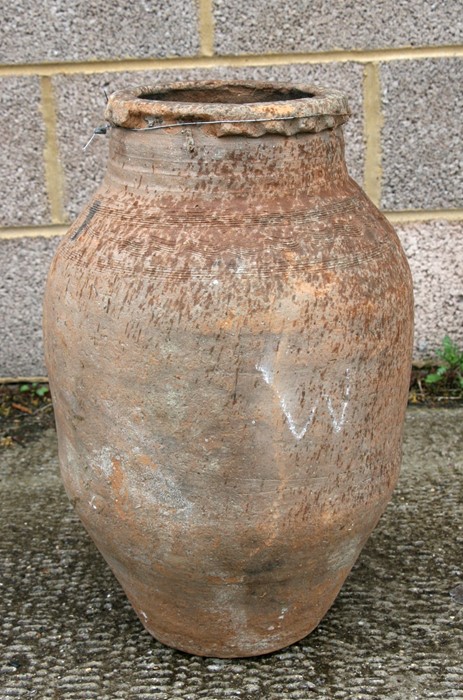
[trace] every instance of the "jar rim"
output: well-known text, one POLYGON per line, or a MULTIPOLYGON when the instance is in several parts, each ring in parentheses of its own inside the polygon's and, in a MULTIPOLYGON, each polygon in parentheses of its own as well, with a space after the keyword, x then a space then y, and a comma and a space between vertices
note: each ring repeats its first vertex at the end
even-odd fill
POLYGON ((337 127, 349 119, 350 113, 346 97, 339 90, 311 85, 278 82, 215 80, 211 81, 191 81, 141 85, 116 91, 109 98, 105 114, 107 120, 113 126, 136 130, 188 125, 204 127, 218 136, 231 135, 260 136, 267 133, 290 135, 300 132, 316 132, 337 127))

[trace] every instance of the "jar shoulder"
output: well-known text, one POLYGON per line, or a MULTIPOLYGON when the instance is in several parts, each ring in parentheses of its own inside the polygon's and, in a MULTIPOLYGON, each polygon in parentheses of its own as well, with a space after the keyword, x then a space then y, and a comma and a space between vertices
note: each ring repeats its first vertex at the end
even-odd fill
POLYGON ((145 196, 103 185, 75 221, 59 248, 58 255, 81 267, 111 268, 114 272, 129 275, 156 277, 195 275, 215 278, 219 274, 232 271, 241 276, 280 275, 299 270, 310 272, 354 265, 373 258, 395 256, 400 249, 400 243, 392 227, 354 181, 350 180, 345 188, 327 197, 309 197, 300 192, 288 197, 256 200, 248 197, 194 198, 175 196, 145 196))

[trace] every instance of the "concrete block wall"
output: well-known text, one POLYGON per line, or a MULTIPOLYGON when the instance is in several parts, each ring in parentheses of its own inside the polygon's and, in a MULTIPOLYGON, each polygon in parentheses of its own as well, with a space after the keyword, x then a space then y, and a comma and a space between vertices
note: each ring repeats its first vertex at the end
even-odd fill
POLYGON ((250 4, 235 0, 121 0, 107 4, 90 0, 45 0, 38 10, 31 0, 3 0, 0 33, 0 103, 2 134, 0 221, 0 378, 45 375, 41 334, 41 301, 47 268, 61 236, 104 175, 107 141, 100 136, 84 154, 82 148, 95 126, 103 121, 104 93, 132 84, 198 78, 246 77, 322 84, 343 89, 349 98, 353 116, 346 128, 347 158, 351 173, 397 228, 414 273, 416 302, 415 358, 428 355, 447 332, 463 346, 463 171, 461 114, 463 110, 463 19, 461 1, 403 0, 381 3, 316 0, 255 0, 250 4))

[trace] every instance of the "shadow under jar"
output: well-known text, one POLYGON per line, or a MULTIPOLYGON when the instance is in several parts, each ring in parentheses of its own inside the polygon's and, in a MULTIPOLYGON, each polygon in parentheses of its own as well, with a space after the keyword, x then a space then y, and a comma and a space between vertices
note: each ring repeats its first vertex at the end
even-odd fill
POLYGON ((202 82, 140 87, 112 94, 105 113, 110 126, 110 160, 103 182, 59 246, 48 277, 45 306, 46 357, 56 414, 62 478, 78 515, 124 589, 143 625, 161 642, 194 654, 221 657, 255 656, 279 649, 309 634, 328 610, 386 505, 397 480, 412 347, 412 286, 408 265, 392 227, 346 172, 341 125, 350 115, 345 98, 337 91, 308 86, 244 82, 202 82))

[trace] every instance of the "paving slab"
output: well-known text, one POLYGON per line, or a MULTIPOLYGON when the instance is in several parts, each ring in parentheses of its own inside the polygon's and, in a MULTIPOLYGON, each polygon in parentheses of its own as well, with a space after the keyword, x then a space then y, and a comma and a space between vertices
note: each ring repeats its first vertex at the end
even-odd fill
POLYGON ((313 698, 344 700, 410 700, 463 698, 463 409, 410 409, 407 415, 402 475, 391 502, 332 608, 315 631, 300 642, 274 654, 251 659, 219 660, 192 656, 164 647, 145 632, 117 583, 71 510, 59 478, 56 435, 52 429, 38 434, 34 441, 0 451, 0 484, 2 504, 0 528, 1 573, 0 630, 2 643, 0 697, 64 700, 223 700, 309 700, 313 698))

